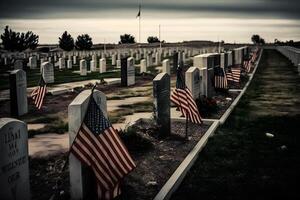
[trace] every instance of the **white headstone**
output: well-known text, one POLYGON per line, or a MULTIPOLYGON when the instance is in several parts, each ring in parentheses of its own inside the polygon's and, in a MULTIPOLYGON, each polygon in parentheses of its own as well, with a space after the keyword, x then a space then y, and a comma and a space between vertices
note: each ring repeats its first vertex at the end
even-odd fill
POLYGON ((199 98, 200 92, 200 73, 198 68, 196 67, 191 67, 186 71, 185 76, 185 81, 186 85, 191 92, 194 99, 199 98))
POLYGON ((96 64, 95 60, 91 60, 90 63, 90 71, 94 72, 98 70, 96 68, 96 64))
POLYGON ((48 62, 45 62, 41 64, 41 70, 43 78, 46 84, 47 83, 54 83, 54 71, 52 63, 48 62))
POLYGON ((82 76, 86 76, 87 74, 87 65, 86 60, 82 59, 81 61, 80 59, 80 75, 82 76))
POLYGON ((134 61, 133 57, 129 57, 127 60, 127 86, 134 85, 135 83, 135 72, 134 61))
POLYGON ((106 72, 106 59, 105 58, 101 58, 100 61, 100 73, 102 73, 106 72))
POLYGON ((28 140, 27 125, 23 122, 15 119, 9 118, 0 118, 0 167, 1 171, 0 176, 0 186, 1 184, 0 195, 1 199, 6 200, 30 200, 30 190, 29 173, 28 150, 28 140))
POLYGON ((117 62, 117 66, 115 67, 120 68, 121 68, 121 60, 118 59, 117 62))
POLYGON ((165 59, 164 61, 163 59, 162 72, 168 73, 167 74, 171 75, 170 70, 170 63, 169 59, 165 59))
POLYGON ((113 54, 111 60, 112 58, 112 65, 115 66, 116 64, 116 56, 117 55, 113 54))
POLYGON ((148 72, 147 71, 147 67, 145 58, 144 60, 143 58, 140 62, 140 73, 148 72))
POLYGON ((76 64, 77 62, 77 56, 75 54, 73 57, 73 64, 76 64))
POLYGON ((59 69, 65 69, 65 59, 63 58, 59 58, 59 62, 58 60, 59 64, 59 69))
POLYGON ((68 60, 67 63, 67 67, 68 69, 72 69, 72 60, 68 60))
POLYGON ((29 60, 29 65, 30 69, 36 69, 37 67, 37 59, 34 55, 33 57, 30 57, 29 60))
MULTIPOLYGON (((95 191, 93 191, 95 185, 91 185, 94 181, 93 182, 94 177, 90 175, 93 173, 89 168, 84 165, 82 165, 80 161, 72 154, 70 154, 69 159, 70 186, 70 191, 71 199, 75 200, 86 199, 93 199, 91 195, 95 195, 95 191)), ((90 90, 85 90, 78 95, 71 103, 68 107, 69 136, 70 145, 72 144, 83 120, 87 109, 91 92, 90 90)), ((95 90, 93 94, 94 99, 101 109, 107 118, 107 113, 106 98, 105 94, 97 90, 95 90)))

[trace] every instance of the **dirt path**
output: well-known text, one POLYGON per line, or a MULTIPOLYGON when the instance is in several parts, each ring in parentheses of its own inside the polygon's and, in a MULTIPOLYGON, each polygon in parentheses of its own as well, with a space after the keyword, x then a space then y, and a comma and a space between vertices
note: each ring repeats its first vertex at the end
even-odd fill
POLYGON ((299 199, 300 195, 297 187, 300 176, 299 167, 300 169, 300 137, 299 133, 300 115, 300 78, 295 67, 288 60, 275 50, 264 50, 263 56, 260 63, 258 70, 252 82, 245 95, 223 127, 219 128, 215 136, 210 139, 206 147, 200 155, 198 159, 177 191, 172 197, 173 200, 178 199, 252 199, 299 199), (265 133, 271 133, 275 137, 268 137, 265 133))

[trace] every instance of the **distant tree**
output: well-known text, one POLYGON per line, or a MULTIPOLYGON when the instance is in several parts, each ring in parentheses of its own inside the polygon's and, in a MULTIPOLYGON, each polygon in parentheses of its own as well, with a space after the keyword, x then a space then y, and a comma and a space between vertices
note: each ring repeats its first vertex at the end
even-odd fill
POLYGON ((259 44, 264 45, 265 44, 265 40, 262 38, 260 38, 259 43, 259 44))
POLYGON ((13 31, 7 26, 6 26, 4 30, 4 32, 1 36, 3 46, 5 50, 12 51, 23 51, 29 48, 33 50, 34 49, 37 47, 39 39, 39 36, 30 31, 28 31, 25 33, 21 33, 13 31))
POLYGON ((135 43, 135 37, 129 34, 123 34, 125 35, 120 35, 120 39, 119 44, 131 44, 135 43))
POLYGON ((87 34, 83 34, 78 36, 76 41, 75 44, 76 48, 80 50, 87 50, 91 49, 91 48, 93 45, 92 38, 87 34))
POLYGON ((158 43, 161 41, 155 36, 149 36, 147 40, 149 44, 150 43, 158 43))
POLYGON ((31 49, 33 50, 36 49, 37 46, 39 41, 39 36, 34 34, 33 32, 29 31, 25 34, 25 38, 26 46, 27 46, 31 49))
POLYGON ((258 35, 256 34, 254 34, 251 38, 252 42, 255 44, 259 44, 264 45, 265 44, 265 40, 258 35))
POLYGON ((254 44, 259 44, 260 40, 261 39, 259 35, 256 34, 252 36, 251 39, 254 44))
POLYGON ((64 50, 66 51, 70 51, 74 49, 74 40, 71 35, 66 32, 68 31, 65 31, 59 39, 59 47, 64 50))

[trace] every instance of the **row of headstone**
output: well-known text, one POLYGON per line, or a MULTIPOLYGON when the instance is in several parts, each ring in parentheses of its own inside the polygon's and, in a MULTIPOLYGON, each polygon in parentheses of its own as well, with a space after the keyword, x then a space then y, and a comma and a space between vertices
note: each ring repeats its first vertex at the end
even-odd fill
POLYGON ((294 66, 299 67, 300 61, 300 49, 294 47, 286 46, 278 46, 275 48, 291 61, 294 66))

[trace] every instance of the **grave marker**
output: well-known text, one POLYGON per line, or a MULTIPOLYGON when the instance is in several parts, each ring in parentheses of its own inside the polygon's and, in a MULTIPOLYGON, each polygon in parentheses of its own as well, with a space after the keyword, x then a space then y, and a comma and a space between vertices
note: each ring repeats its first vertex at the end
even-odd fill
POLYGON ((170 63, 169 59, 165 59, 164 61, 163 59, 162 72, 168 73, 167 74, 171 75, 170 68, 170 63))
MULTIPOLYGON (((81 164, 81 163, 74 155, 70 154, 69 159, 70 186, 70 191, 71 199, 75 200, 86 199, 95 199, 95 195, 98 193, 94 190, 95 188, 95 180, 93 172, 86 166, 81 164)), ((70 145, 72 144, 84 118, 88 105, 91 92, 90 90, 85 90, 78 95, 71 103, 68 107, 69 136, 70 145)), ((107 113, 106 98, 105 94, 97 90, 95 90, 93 94, 94 99, 101 109, 107 118, 107 113)))
POLYGON ((87 65, 86 60, 82 59, 81 61, 80 59, 80 75, 82 76, 86 76, 87 74, 87 65))
POLYGON ((157 123, 160 128, 159 132, 161 136, 162 135, 166 136, 170 134, 170 76, 166 73, 159 73, 153 80, 153 86, 154 106, 154 111, 155 119, 157 123))
POLYGON ((0 178, 0 183, 1 187, 0 194, 1 199, 6 200, 30 200, 30 190, 29 175, 28 152, 28 140, 27 125, 23 122, 15 119, 9 118, 0 118, 0 178))
POLYGON ((45 62, 41 64, 41 71, 43 78, 46 84, 47 83, 54 83, 54 72, 53 65, 49 62, 45 62))
POLYGON ((135 72, 134 61, 132 57, 128 57, 130 58, 123 58, 121 61, 121 85, 123 86, 127 86, 134 85, 135 83, 135 72))
POLYGON ((142 59, 140 62, 140 73, 144 73, 148 71, 147 70, 146 59, 142 59))
POLYGON ((106 72, 106 59, 105 58, 101 58, 100 61, 100 73, 102 73, 106 72))
POLYGON ((9 77, 10 85, 10 107, 11 115, 15 117, 18 117, 23 115, 27 113, 28 112, 27 95, 27 85, 26 72, 22 70, 15 70, 10 73, 9 77))
POLYGON ((185 82, 187 87, 191 92, 194 99, 195 99, 199 98, 200 94, 200 72, 198 68, 196 67, 191 67, 186 71, 185 76, 185 82))
POLYGON ((63 58, 59 58, 58 65, 59 63, 59 69, 65 69, 65 59, 63 58))

